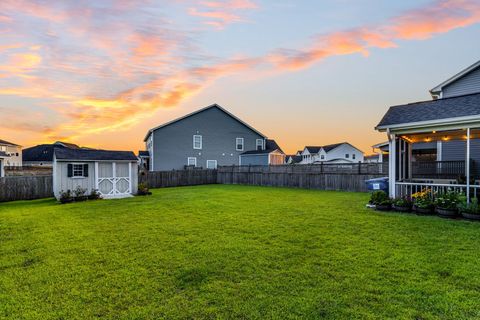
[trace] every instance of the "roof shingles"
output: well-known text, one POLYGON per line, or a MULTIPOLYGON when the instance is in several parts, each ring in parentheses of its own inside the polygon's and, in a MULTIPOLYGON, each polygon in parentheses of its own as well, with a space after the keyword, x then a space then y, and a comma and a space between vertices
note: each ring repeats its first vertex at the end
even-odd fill
POLYGON ((417 122, 441 120, 444 119, 480 115, 480 93, 428 101, 418 102, 404 105, 392 106, 389 109, 377 126, 377 128, 382 127, 387 127, 392 125, 413 123, 417 122))

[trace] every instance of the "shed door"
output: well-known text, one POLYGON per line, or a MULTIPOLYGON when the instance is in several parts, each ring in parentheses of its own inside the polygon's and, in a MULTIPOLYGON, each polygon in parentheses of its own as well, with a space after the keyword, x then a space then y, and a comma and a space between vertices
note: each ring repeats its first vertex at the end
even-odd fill
POLYGON ((103 197, 119 197, 131 194, 131 163, 115 162, 98 162, 97 188, 100 193, 103 197))

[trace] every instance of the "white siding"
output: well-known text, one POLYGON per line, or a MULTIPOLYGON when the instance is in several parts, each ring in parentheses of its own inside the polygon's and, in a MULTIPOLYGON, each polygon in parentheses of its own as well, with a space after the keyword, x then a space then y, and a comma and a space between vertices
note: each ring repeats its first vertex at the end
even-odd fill
POLYGON ((73 191, 79 186, 83 188, 87 189, 87 194, 91 192, 91 190, 95 188, 94 167, 94 162, 74 162, 77 163, 88 163, 88 175, 90 176, 83 178, 78 178, 68 177, 68 163, 75 163, 73 162, 58 162, 58 160, 56 164, 55 177, 55 185, 56 183, 55 192, 55 196, 58 198, 61 192, 69 190, 73 191))

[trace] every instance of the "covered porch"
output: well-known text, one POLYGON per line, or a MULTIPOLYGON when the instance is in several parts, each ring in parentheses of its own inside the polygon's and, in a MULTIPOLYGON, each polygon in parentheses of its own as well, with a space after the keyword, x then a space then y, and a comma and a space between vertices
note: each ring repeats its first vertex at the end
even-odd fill
POLYGON ((480 94, 421 102, 391 107, 380 122, 376 129, 387 134, 388 140, 388 158, 389 194, 391 198, 410 196, 417 192, 428 189, 434 194, 452 190, 464 193, 469 200, 480 195, 480 94), (413 146, 419 144, 436 145, 436 156, 434 160, 424 156, 421 162, 414 158, 412 152, 413 146))
POLYGON ((479 163, 472 158, 472 141, 478 142, 480 138, 480 127, 472 128, 464 128, 443 130, 439 129, 427 132, 403 132, 389 133, 389 162, 390 198, 408 196, 428 188, 435 193, 441 193, 451 190, 462 192, 469 198, 478 196, 480 186, 479 163), (458 160, 439 161, 412 161, 412 144, 422 142, 441 142, 440 147, 454 142, 457 152, 454 156, 458 160))

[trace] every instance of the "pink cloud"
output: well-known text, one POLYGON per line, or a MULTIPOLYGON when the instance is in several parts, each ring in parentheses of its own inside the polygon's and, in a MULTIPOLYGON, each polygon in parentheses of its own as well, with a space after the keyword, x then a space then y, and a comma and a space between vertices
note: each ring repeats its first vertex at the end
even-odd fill
POLYGON ((202 23, 213 26, 217 29, 223 29, 226 25, 234 23, 246 21, 241 15, 242 12, 259 8, 253 1, 247 0, 231 0, 229 1, 201 1, 197 4, 201 9, 194 7, 188 8, 188 14, 192 16, 204 18, 207 19, 202 23))

